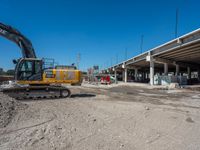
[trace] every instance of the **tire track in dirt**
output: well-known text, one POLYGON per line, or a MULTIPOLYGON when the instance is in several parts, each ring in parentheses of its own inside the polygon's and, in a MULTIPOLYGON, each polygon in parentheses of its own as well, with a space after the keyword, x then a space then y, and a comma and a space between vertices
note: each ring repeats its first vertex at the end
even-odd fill
POLYGON ((1 136, 10 134, 23 130, 32 128, 37 127, 43 125, 47 123, 49 123, 53 121, 58 117, 53 113, 53 117, 50 119, 37 124, 35 124, 31 126, 23 127, 15 130, 11 130, 7 131, 6 130, 2 132, 4 133, 1 133, 1 136))

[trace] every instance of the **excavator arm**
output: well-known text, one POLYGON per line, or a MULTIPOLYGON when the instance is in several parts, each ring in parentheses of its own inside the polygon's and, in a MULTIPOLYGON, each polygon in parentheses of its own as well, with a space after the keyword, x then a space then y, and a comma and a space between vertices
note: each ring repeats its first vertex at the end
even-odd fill
POLYGON ((36 58, 36 55, 33 47, 31 42, 23 35, 17 30, 12 27, 8 25, 6 25, 2 23, 0 23, 0 35, 8 39, 9 40, 10 40, 17 44, 20 48, 22 52, 22 57, 25 58, 36 58))

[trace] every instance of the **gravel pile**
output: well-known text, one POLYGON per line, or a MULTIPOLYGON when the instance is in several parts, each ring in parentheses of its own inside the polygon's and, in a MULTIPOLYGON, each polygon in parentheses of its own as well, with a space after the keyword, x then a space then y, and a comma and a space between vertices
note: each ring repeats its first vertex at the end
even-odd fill
POLYGON ((21 102, 14 99, 6 95, 1 92, 0 93, 0 128, 6 127, 12 119, 16 114, 19 109, 24 109, 28 106, 26 104, 22 104, 21 102))

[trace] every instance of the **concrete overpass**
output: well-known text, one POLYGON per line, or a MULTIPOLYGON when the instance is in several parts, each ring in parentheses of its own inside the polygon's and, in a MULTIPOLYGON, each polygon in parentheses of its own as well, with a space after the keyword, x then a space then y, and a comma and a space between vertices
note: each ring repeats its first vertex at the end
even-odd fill
POLYGON ((154 80, 155 74, 166 75, 170 72, 175 74, 173 75, 175 76, 187 75, 188 80, 189 79, 191 78, 191 72, 195 72, 198 74, 197 77, 200 81, 200 29, 198 29, 194 31, 184 35, 166 43, 141 54, 125 61, 118 64, 116 64, 104 70, 110 73, 114 73, 116 77, 117 75, 117 71, 119 74, 120 72, 124 82, 128 82, 128 73, 131 69, 131 72, 133 76, 133 81, 134 81, 138 82, 139 78, 144 80, 144 81, 149 79, 150 84, 152 85, 154 84, 154 80))

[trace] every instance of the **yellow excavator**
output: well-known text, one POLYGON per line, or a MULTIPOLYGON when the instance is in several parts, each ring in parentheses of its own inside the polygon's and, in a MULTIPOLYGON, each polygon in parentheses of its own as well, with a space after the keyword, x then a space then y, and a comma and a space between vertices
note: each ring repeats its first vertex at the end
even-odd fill
POLYGON ((30 40, 29 40, 17 30, 11 26, 0 23, 0 35, 12 41, 17 44, 20 48, 22 52, 22 57, 17 60, 13 60, 15 67, 14 84, 5 88, 5 87, 1 89, 4 93, 14 98, 19 99, 28 99, 32 98, 36 99, 41 98, 66 97, 70 97, 71 93, 69 89, 62 84, 80 85, 82 81, 81 80, 81 71, 74 69, 61 69, 49 68, 45 68, 44 65, 45 64, 44 59, 40 59, 36 57, 35 51, 30 40))

